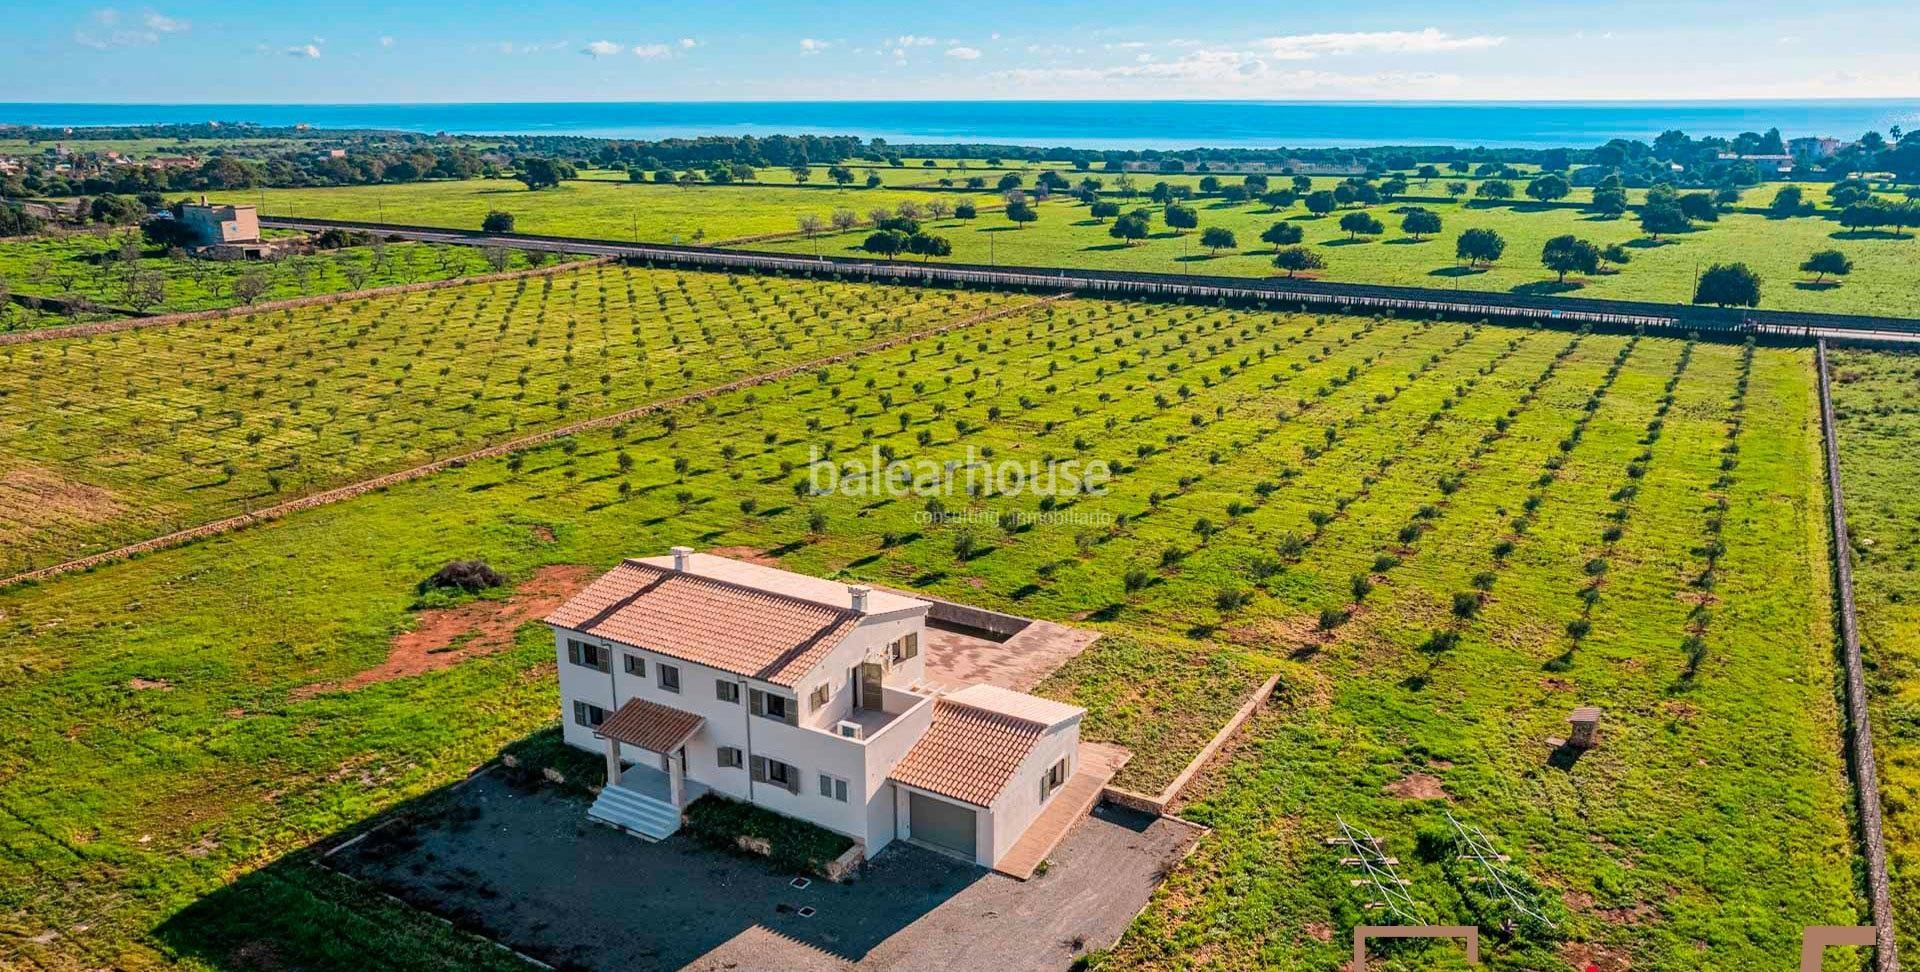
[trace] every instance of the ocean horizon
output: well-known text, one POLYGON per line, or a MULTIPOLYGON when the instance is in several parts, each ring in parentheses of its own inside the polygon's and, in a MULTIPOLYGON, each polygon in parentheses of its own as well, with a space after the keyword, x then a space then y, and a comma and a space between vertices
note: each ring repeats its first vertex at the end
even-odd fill
POLYGON ((559 102, 382 104, 174 104, 0 103, 0 125, 87 127, 218 122, 472 135, 541 135, 652 140, 705 135, 852 135, 898 143, 989 143, 1090 149, 1331 148, 1385 145, 1450 145, 1460 147, 1585 148, 1616 138, 1648 140, 1676 128, 1694 136, 1726 136, 1778 127, 1785 136, 1857 137, 1868 130, 1920 127, 1920 99, 1871 99, 1632 102, 1487 102, 1011 101, 559 102))

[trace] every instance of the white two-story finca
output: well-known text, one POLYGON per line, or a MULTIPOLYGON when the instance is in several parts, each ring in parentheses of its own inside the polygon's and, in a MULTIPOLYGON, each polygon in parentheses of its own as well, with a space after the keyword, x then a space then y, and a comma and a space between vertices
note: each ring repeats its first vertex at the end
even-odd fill
POLYGON ((951 691, 927 682, 921 646, 929 602, 675 547, 670 557, 624 560, 546 618, 556 633, 565 738, 570 744, 606 754, 608 780, 589 815, 654 840, 675 832, 688 802, 710 791, 816 824, 861 842, 869 857, 895 839, 909 839, 991 867, 998 862, 1073 772, 1083 709, 982 683, 951 691))

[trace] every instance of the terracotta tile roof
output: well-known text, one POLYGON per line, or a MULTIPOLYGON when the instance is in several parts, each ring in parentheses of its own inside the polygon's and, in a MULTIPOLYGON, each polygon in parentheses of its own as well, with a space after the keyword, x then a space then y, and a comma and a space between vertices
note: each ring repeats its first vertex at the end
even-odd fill
POLYGON ((596 736, 613 739, 657 753, 668 753, 685 741, 704 723, 704 717, 693 713, 636 698, 627 702, 595 729, 596 736))
POLYGON ((936 701, 930 725, 921 738, 895 766, 890 775, 892 781, 984 808, 1001 792, 1048 727, 1040 723, 943 699, 936 701))
POLYGON ((546 623, 790 688, 856 627, 861 616, 851 610, 629 559, 599 578, 544 619, 546 623))

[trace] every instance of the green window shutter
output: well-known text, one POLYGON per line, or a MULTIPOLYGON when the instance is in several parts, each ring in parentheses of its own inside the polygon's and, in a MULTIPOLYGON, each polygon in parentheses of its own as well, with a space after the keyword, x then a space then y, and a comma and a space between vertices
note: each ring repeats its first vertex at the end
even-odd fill
POLYGON ((580 725, 588 725, 586 703, 579 701, 573 702, 574 721, 580 725))
POLYGON ((568 659, 571 664, 578 665, 582 664, 581 659, 581 644, 576 640, 568 639, 566 643, 568 659))
MULTIPOLYGON (((785 708, 785 722, 789 725, 797 725, 797 718, 799 706, 797 697, 796 699, 789 700, 785 708)), ((798 793, 798 783, 796 781, 793 787, 794 792, 798 793)))
POLYGON ((753 756, 751 760, 750 777, 755 782, 767 782, 767 771, 766 758, 761 756, 753 756))
POLYGON ((760 716, 765 714, 765 695, 761 690, 755 689, 750 689, 750 710, 753 715, 760 716))

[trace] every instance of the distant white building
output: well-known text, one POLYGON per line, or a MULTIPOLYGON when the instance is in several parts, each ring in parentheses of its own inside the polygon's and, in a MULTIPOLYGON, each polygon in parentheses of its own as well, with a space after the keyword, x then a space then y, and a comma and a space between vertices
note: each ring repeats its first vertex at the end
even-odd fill
POLYGON ((895 839, 908 839, 987 866, 997 864, 1072 774, 1084 709, 986 684, 946 692, 928 682, 920 648, 930 603, 905 595, 839 583, 676 547, 670 557, 625 560, 545 618, 555 633, 564 733, 567 743, 606 754, 608 779, 589 816, 655 840, 675 832, 687 802, 710 791, 819 825, 860 842, 870 857, 895 839))
POLYGON ((183 205, 179 220, 191 235, 195 246, 260 242, 260 229, 256 207, 249 205, 208 204, 203 196, 200 203, 183 205))

